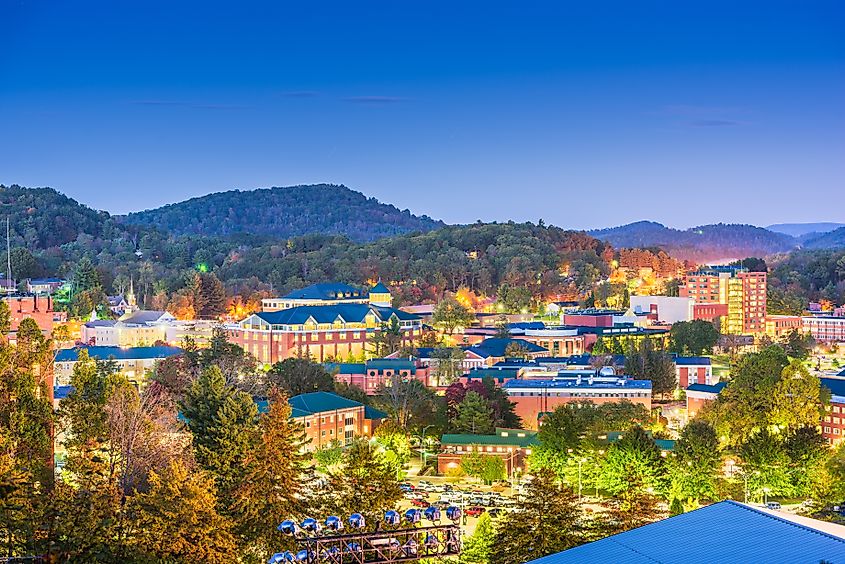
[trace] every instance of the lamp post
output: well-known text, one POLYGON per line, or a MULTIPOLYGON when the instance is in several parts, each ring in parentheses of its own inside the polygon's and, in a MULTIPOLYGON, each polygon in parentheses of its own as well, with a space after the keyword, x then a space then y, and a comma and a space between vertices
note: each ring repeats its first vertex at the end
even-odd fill
POLYGON ((430 424, 423 427, 421 435, 420 449, 422 462, 422 468, 421 472, 425 470, 426 462, 426 458, 427 452, 425 444, 425 435, 428 428, 436 426, 434 424, 430 424))
POLYGON ((768 501, 767 500, 768 493, 772 490, 768 487, 764 487, 763 489, 764 497, 764 505, 767 505, 768 501))

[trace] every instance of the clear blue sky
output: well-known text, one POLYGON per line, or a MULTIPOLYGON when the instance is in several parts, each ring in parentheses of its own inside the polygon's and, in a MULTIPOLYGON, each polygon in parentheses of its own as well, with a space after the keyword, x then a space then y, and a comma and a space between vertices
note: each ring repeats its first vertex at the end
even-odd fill
POLYGON ((169 1, 119 2, 0 0, 0 183, 54 187, 89 205, 119 213, 152 207, 219 190, 324 182, 341 183, 390 203, 451 222, 536 219, 572 228, 604 227, 646 218, 681 227, 717 222, 845 221, 845 3, 838 1, 579 2, 359 1, 329 2, 169 1))

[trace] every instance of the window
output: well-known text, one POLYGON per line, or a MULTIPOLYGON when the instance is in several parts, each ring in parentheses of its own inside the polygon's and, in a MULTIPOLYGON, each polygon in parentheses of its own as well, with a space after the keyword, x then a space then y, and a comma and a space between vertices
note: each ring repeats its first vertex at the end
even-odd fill
POLYGON ((354 417, 352 416, 347 416, 345 419, 345 425, 348 426, 353 425, 354 423, 354 417))
POLYGON ((348 441, 354 438, 354 432, 351 430, 350 430, 345 431, 344 439, 348 441))

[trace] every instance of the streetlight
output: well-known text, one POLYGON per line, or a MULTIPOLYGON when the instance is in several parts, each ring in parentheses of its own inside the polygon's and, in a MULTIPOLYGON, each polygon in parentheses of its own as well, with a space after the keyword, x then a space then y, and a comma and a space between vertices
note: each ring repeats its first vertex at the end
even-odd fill
POLYGON ((764 505, 767 505, 767 499, 768 493, 772 490, 768 487, 763 487, 764 499, 764 505))
POLYGON ((420 445, 420 450, 422 462, 422 467, 421 471, 424 471, 426 466, 426 458, 427 452, 425 444, 425 435, 428 428, 436 426, 434 424, 430 424, 423 427, 420 439, 421 440, 420 445))

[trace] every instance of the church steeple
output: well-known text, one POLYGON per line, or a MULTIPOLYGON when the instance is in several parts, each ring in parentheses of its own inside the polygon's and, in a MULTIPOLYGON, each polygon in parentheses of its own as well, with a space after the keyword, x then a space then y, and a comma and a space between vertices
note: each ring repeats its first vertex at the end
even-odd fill
POLYGON ((126 301, 128 305, 132 308, 136 308, 136 299, 134 291, 134 281, 130 276, 130 287, 128 292, 126 296, 126 301))

